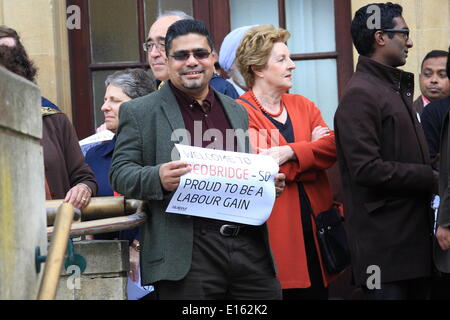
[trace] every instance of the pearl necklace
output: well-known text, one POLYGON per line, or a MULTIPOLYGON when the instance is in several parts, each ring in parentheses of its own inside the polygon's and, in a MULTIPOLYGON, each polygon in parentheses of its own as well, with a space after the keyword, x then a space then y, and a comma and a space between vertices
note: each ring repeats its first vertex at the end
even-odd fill
POLYGON ((280 101, 280 108, 279 112, 275 113, 272 113, 266 110, 260 103, 256 97, 253 91, 254 90, 250 90, 250 93, 252 97, 255 101, 257 105, 261 110, 261 111, 274 118, 276 118, 280 116, 283 113, 284 109, 284 103, 283 105, 281 98, 280 101))

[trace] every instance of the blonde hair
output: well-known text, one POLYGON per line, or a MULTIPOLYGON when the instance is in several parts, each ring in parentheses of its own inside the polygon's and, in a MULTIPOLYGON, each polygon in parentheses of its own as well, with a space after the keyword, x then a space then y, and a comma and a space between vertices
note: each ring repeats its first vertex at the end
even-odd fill
POLYGON ((253 66, 261 70, 266 66, 270 56, 270 54, 275 43, 279 42, 286 43, 290 36, 290 34, 287 30, 270 25, 263 25, 252 28, 248 31, 242 40, 236 52, 236 63, 245 81, 248 88, 252 88, 255 81, 255 75, 252 69, 253 66))

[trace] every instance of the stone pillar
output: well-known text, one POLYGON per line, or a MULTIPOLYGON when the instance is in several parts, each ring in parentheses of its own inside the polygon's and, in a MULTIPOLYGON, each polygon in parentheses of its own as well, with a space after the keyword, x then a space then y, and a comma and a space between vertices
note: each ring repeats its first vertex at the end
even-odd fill
POLYGON ((63 269, 58 288, 56 300, 127 300, 126 290, 127 284, 127 273, 129 269, 129 254, 128 241, 108 240, 97 240, 95 241, 82 241, 74 242, 74 252, 84 257, 87 263, 85 271, 80 275, 74 274, 70 276, 66 274, 66 270, 63 269))
MULTIPOLYGON (((54 103, 72 120, 71 92, 70 75, 68 31, 66 27, 66 19, 68 18, 66 1, 56 0, 0 0, 0 25, 6 25, 16 30, 21 37, 21 40, 30 58, 39 69, 36 79, 38 85, 43 95, 54 103)), ((70 32, 80 32, 80 30, 74 30, 70 32)))
POLYGON ((40 141, 42 134, 42 118, 40 108, 40 91, 34 84, 0 67, 0 299, 36 299, 43 270, 38 274, 35 269, 35 248, 40 247, 42 255, 47 255, 45 196, 43 153, 40 141))

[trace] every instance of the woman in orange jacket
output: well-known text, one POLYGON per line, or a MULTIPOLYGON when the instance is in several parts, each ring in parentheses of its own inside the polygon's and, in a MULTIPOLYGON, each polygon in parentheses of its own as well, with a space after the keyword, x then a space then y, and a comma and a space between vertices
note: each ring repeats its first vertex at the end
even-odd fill
POLYGON ((290 35, 288 31, 269 25, 262 25, 251 29, 244 37, 237 51, 237 64, 250 90, 236 100, 246 108, 249 116, 250 139, 256 152, 267 154, 275 158, 280 166, 280 171, 286 175, 286 189, 276 201, 268 223, 270 242, 277 266, 279 279, 282 285, 284 299, 328 299, 328 285, 332 277, 327 274, 322 263, 315 231, 315 223, 312 216, 329 209, 333 204, 331 188, 325 170, 333 165, 336 160, 336 149, 333 131, 328 128, 315 104, 302 96, 286 93, 292 86, 292 75, 295 65, 290 58, 289 48, 285 44, 290 35))

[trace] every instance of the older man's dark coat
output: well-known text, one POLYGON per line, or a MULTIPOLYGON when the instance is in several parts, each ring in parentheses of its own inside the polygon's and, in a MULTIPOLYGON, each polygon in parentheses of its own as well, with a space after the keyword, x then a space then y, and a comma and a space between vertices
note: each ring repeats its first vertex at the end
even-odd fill
POLYGON ((372 284, 375 280, 372 265, 380 268, 381 283, 430 276, 432 261, 432 214, 430 206, 432 188, 435 183, 425 138, 416 114, 412 107, 414 82, 413 74, 381 64, 371 59, 361 56, 355 72, 346 89, 335 116, 335 130, 339 164, 342 176, 346 214, 346 223, 351 250, 354 279, 357 285, 366 285, 368 279, 372 284))
MULTIPOLYGON (((450 228, 450 193, 449 184, 450 176, 449 172, 450 164, 450 128, 449 123, 450 115, 449 111, 450 107, 450 95, 449 97, 433 102, 434 106, 443 113, 443 109, 447 111, 443 117, 443 121, 440 142, 439 181, 439 187, 440 203, 437 224, 438 226, 450 228)), ((442 250, 437 242, 435 240, 434 253, 434 261, 437 268, 440 272, 450 273, 450 250, 442 250)))

